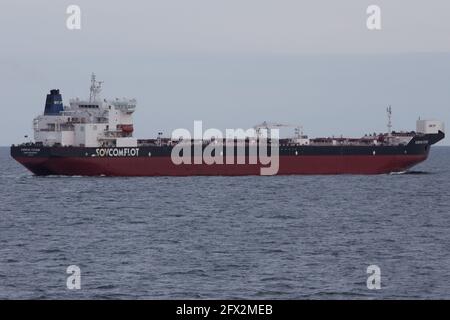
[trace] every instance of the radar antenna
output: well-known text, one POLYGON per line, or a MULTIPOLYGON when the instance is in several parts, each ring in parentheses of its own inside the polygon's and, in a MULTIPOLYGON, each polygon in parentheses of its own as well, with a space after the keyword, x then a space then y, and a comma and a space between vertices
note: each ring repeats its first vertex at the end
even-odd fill
POLYGON ((103 82, 104 81, 96 81, 96 76, 93 72, 91 76, 90 96, 89 101, 91 102, 96 101, 101 91, 101 86, 103 82))

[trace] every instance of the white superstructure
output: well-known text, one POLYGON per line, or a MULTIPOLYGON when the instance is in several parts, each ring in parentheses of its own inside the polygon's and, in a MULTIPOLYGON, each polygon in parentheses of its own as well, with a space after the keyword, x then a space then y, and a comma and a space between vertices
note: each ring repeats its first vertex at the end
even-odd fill
POLYGON ((136 107, 136 99, 117 99, 110 101, 100 98, 101 86, 102 82, 97 82, 94 74, 92 74, 89 100, 71 99, 68 106, 62 106, 61 96, 58 90, 52 90, 47 97, 46 112, 34 119, 34 137, 36 142, 48 146, 53 146, 57 145, 66 146, 91 147, 111 146, 124 147, 137 147, 137 139, 133 138, 133 121, 132 116, 136 107))
POLYGON ((434 120, 420 120, 420 118, 417 122, 416 126, 416 130, 418 133, 431 134, 435 134, 439 132, 440 131, 445 132, 445 127, 443 122, 442 121, 434 120))

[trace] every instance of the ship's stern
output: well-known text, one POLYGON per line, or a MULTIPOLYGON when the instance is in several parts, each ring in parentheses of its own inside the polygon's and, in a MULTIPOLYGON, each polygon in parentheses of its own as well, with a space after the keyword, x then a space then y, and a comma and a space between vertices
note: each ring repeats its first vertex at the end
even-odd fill
POLYGON ((46 166, 46 162, 48 161, 50 154, 48 148, 40 146, 33 144, 24 144, 18 146, 12 145, 10 149, 10 154, 12 158, 36 175, 50 175, 51 173, 46 166))

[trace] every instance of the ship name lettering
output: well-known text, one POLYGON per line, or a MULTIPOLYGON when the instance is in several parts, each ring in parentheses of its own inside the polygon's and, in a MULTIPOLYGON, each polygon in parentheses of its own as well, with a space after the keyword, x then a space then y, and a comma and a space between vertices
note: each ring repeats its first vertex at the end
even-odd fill
POLYGON ((96 151, 96 155, 100 157, 138 157, 139 155, 139 148, 97 148, 96 151))

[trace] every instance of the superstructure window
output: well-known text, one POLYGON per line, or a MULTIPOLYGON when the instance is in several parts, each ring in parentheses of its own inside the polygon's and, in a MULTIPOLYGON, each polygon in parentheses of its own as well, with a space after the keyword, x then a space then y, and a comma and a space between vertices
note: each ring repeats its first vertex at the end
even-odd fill
POLYGON ((99 105, 79 105, 80 108, 96 109, 100 108, 99 107, 99 105))

